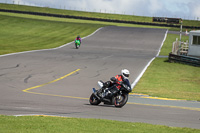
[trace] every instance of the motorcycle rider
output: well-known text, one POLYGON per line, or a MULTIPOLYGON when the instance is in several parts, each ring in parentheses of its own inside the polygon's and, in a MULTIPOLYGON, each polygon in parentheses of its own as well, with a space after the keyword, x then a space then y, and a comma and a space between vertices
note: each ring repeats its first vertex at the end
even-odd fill
POLYGON ((79 40, 81 45, 82 40, 80 36, 81 35, 78 35, 75 40, 76 43, 76 40, 79 40))
POLYGON ((129 70, 125 69, 122 69, 121 72, 121 74, 117 75, 116 76, 111 78, 111 81, 109 81, 105 82, 103 87, 101 87, 105 89, 105 90, 105 92, 103 96, 104 97, 108 96, 109 94, 113 94, 112 95, 116 93, 120 90, 121 86, 122 83, 129 78, 130 73, 129 70), (106 89, 104 88, 108 88, 106 89), (112 89, 112 93, 111 91, 112 89))

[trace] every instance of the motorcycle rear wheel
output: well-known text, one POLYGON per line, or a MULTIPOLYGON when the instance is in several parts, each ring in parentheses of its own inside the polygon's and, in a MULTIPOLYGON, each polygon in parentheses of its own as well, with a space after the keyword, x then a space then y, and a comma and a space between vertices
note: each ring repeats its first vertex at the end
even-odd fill
POLYGON ((89 101, 91 105, 98 105, 102 102, 96 98, 94 94, 93 93, 90 97, 89 101))
POLYGON ((123 94, 119 97, 121 98, 117 97, 119 96, 113 97, 113 100, 115 107, 120 108, 122 107, 127 103, 128 99, 128 94, 123 94))

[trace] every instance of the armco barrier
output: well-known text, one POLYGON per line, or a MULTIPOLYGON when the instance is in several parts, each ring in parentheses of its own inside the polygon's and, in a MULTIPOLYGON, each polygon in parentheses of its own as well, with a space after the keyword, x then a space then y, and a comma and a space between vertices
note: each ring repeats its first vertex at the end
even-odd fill
POLYGON ((177 55, 170 53, 169 52, 169 57, 168 58, 169 62, 176 62, 190 65, 200 67, 200 58, 188 56, 181 55, 177 55))
MULTIPOLYGON (((36 12, 24 11, 10 10, 4 9, 0 9, 0 12, 8 12, 15 13, 28 14, 32 15, 47 16, 53 17, 66 18, 78 19, 87 20, 99 21, 108 22, 123 23, 132 24, 145 25, 156 26, 167 27, 171 27, 180 28, 180 26, 179 25, 167 24, 150 23, 146 22, 141 22, 131 21, 117 20, 109 19, 95 18, 85 17, 79 16, 63 15, 58 14, 44 13, 36 12)), ((200 27, 194 26, 183 26, 183 28, 199 29, 200 29, 200 27)))

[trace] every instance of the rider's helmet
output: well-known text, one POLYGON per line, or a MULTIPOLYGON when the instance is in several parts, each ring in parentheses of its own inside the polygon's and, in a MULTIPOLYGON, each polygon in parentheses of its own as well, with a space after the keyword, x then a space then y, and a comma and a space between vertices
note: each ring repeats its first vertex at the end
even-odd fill
POLYGON ((122 69, 121 71, 121 75, 122 75, 124 79, 128 79, 128 78, 130 74, 129 70, 125 69, 122 69))
POLYGON ((77 38, 80 38, 80 35, 78 35, 77 38))

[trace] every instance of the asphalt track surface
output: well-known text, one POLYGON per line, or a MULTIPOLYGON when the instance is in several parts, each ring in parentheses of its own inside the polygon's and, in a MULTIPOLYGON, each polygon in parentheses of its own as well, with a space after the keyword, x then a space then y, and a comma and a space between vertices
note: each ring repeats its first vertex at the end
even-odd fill
MULTIPOLYGON (((158 53, 167 30, 161 29, 129 28, 110 26, 111 27, 105 27, 99 30, 94 34, 84 39, 80 49, 75 49, 73 42, 59 48, 49 50, 45 50, 2 56, 0 58, 0 114, 7 115, 52 115, 69 117, 106 119, 133 122, 141 122, 178 127, 187 127, 200 129, 200 121, 199 102, 195 103, 194 107, 184 108, 177 107, 179 104, 177 100, 175 105, 171 106, 171 104, 164 106, 167 101, 164 100, 158 104, 155 104, 159 101, 151 98, 151 104, 149 99, 145 101, 134 95, 129 97, 129 103, 122 108, 115 108, 115 107, 102 104, 95 106, 90 105, 88 100, 92 92, 92 88, 97 86, 97 81, 100 80, 107 81, 111 77, 120 73, 121 69, 126 68, 131 71, 130 81, 134 82, 141 73, 145 67, 158 53)), ((173 100, 169 103, 174 103, 173 100)))

